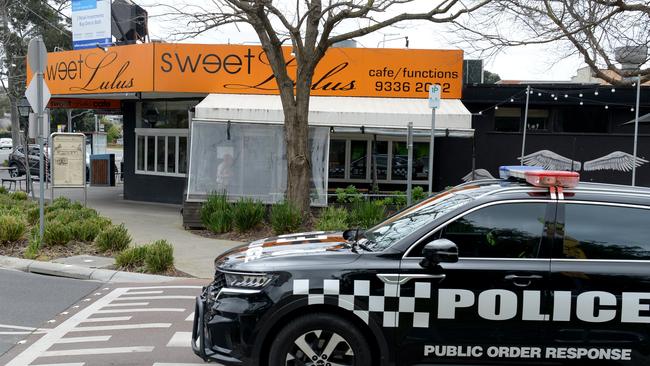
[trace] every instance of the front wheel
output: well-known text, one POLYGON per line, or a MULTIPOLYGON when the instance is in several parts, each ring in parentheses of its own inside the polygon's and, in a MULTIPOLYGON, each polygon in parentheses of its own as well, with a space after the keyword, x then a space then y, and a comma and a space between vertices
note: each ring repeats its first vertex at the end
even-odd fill
POLYGON ((313 366, 370 366, 372 362, 370 349, 364 336, 353 324, 341 317, 324 313, 316 313, 303 316, 290 322, 287 326, 280 331, 271 346, 269 357, 269 366, 296 366, 300 365, 313 366))

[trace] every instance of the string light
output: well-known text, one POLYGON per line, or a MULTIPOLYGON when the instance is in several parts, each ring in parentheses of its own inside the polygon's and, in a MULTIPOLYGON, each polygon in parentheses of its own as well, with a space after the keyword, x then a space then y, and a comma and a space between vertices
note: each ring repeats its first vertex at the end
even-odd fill
POLYGON ((479 110, 478 115, 482 115, 482 111, 480 111, 479 110))
POLYGON ((597 95, 595 96, 599 95, 599 93, 597 89, 594 93, 594 95, 597 95))
POLYGON ((582 92, 581 94, 580 92, 579 97, 582 98, 583 96, 582 92))
POLYGON ((630 110, 631 110, 633 113, 635 109, 634 108, 633 106, 630 110))
POLYGON ((539 94, 538 92, 538 96, 542 96, 542 95, 541 91, 539 94))
POLYGON ((608 109, 609 108, 608 105, 605 105, 605 109, 608 109))
POLYGON ((554 97, 554 100, 557 101, 558 99, 558 97, 554 97))
POLYGON ((511 97, 510 102, 514 102, 514 99, 512 98, 511 97))
POLYGON ((496 110, 500 109, 499 108, 499 106, 497 105, 493 108, 496 110))
POLYGON ((614 89, 613 87, 611 90, 612 93, 615 93, 616 91, 615 87, 614 89))
POLYGON ((555 96, 555 94, 551 94, 551 97, 554 98, 555 96))
POLYGON ((564 97, 567 98, 568 98, 568 94, 564 94, 564 97))
POLYGON ((583 105, 583 101, 580 101, 579 105, 580 103, 581 107, 583 105))

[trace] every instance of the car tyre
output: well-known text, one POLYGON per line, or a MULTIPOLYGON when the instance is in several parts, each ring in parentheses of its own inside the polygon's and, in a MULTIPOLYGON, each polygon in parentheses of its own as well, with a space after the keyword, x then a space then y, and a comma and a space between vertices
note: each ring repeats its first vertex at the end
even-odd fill
POLYGON ((9 172, 10 177, 15 178, 19 177, 21 176, 19 167, 15 164, 14 165, 13 163, 8 166, 12 168, 9 172))
POLYGON ((371 352, 367 341, 361 332, 347 320, 335 315, 324 313, 314 313, 297 318, 286 325, 277 335, 271 346, 269 354, 269 366, 293 366, 307 364, 327 366, 333 364, 355 366, 371 366, 372 362, 371 352))

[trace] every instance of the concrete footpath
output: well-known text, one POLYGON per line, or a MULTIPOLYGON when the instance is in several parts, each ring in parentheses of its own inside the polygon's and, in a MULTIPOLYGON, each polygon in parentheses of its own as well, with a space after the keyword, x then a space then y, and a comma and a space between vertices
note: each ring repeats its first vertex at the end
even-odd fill
MULTIPOLYGON (((212 278, 214 274, 214 268, 213 261, 216 256, 241 243, 233 241, 204 238, 184 230, 180 211, 181 205, 161 204, 123 200, 123 188, 121 184, 115 187, 89 187, 87 206, 95 209, 101 214, 111 219, 114 224, 124 223, 132 237, 134 244, 142 244, 160 239, 167 239, 174 247, 175 265, 177 269, 199 278, 212 278)), ((56 189, 54 198, 64 196, 73 200, 83 202, 83 189, 56 189)), ((38 183, 34 182, 36 198, 38 190, 38 183)), ((50 191, 47 189, 45 197, 49 199, 50 191)))

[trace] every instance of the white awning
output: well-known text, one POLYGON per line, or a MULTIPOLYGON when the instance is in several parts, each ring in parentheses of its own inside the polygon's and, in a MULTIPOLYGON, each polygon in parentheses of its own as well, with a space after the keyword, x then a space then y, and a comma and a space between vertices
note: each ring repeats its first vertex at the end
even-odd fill
MULTIPOLYGON (((336 97, 325 97, 311 96, 310 101, 309 124, 315 126, 342 127, 358 127, 384 129, 406 129, 408 122, 413 122, 414 129, 431 130, 431 110, 426 99, 398 98, 336 97)), ((275 95, 210 94, 195 107, 195 119, 209 121, 223 121, 274 124, 282 124, 284 120, 280 97, 275 95)), ((471 114, 460 100, 443 99, 439 108, 436 112, 436 130, 471 132, 471 114)))

